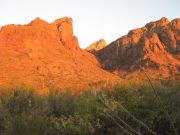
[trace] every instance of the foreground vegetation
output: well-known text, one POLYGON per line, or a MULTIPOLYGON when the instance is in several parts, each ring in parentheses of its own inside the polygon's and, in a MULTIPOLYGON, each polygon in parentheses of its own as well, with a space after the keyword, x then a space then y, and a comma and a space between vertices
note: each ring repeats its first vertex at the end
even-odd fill
POLYGON ((157 94, 148 86, 141 86, 135 89, 131 90, 118 86, 114 92, 110 92, 106 90, 103 90, 99 92, 86 92, 74 96, 69 92, 62 94, 54 90, 49 95, 43 96, 37 96, 32 91, 22 88, 9 93, 0 93, 0 135, 127 135, 125 134, 134 135, 138 134, 149 135, 153 134, 162 135, 171 135, 180 133, 180 85, 175 86, 161 87, 155 86, 157 94))

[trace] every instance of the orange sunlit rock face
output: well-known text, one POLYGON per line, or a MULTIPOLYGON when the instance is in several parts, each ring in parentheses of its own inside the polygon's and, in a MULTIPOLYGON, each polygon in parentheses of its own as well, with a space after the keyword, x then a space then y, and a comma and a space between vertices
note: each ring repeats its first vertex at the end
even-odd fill
POLYGON ((60 89, 65 90, 70 89, 76 92, 78 91, 92 89, 104 86, 107 87, 115 86, 119 82, 125 82, 118 77, 128 77, 132 79, 137 77, 141 77, 141 68, 145 69, 151 77, 167 79, 165 78, 176 77, 180 74, 180 19, 175 19, 170 22, 165 17, 157 21, 148 23, 143 27, 132 30, 126 35, 107 45, 106 44, 105 40, 100 40, 90 45, 86 50, 82 50, 79 46, 77 37, 73 35, 72 19, 65 16, 64 18, 58 19, 51 23, 45 21, 37 18, 28 24, 24 25, 11 25, 3 26, 0 30, 0 88, 8 88, 25 87, 37 89, 40 94, 46 93, 53 89, 60 89))
POLYGON ((100 68, 100 65, 96 59, 93 55, 79 48, 78 40, 76 36, 73 35, 72 19, 67 17, 56 20, 52 23, 45 22, 39 18, 37 18, 30 23, 25 25, 11 25, 3 26, 0 31, 0 87, 10 87, 14 88, 23 86, 38 89, 40 93, 48 92, 49 88, 54 88, 66 89, 79 90, 87 88, 93 84, 99 83, 104 83, 110 80, 118 80, 118 77, 114 76, 100 68))
POLYGON ((168 19, 163 17, 163 18, 157 21, 146 24, 145 27, 139 28, 129 31, 129 33, 113 42, 104 48, 98 51, 96 56, 99 58, 104 68, 110 71, 118 73, 119 75, 135 73, 140 71, 140 68, 145 68, 150 75, 153 76, 165 78, 175 76, 180 73, 180 35, 180 19, 175 19, 170 22, 169 23, 168 19))

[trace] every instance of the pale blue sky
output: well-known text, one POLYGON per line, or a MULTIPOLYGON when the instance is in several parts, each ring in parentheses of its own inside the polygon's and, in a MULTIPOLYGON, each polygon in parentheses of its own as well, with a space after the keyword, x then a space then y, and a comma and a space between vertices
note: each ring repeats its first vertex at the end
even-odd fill
POLYGON ((23 24, 29 22, 37 17, 39 17, 49 22, 51 22, 58 18, 68 16, 73 18, 74 33, 78 37, 81 48, 85 48, 91 43, 102 38, 104 38, 108 43, 113 41, 127 33, 131 29, 143 26, 150 21, 157 20, 164 16, 171 20, 180 17, 180 0, 0 0, 0 26, 7 24, 23 24))

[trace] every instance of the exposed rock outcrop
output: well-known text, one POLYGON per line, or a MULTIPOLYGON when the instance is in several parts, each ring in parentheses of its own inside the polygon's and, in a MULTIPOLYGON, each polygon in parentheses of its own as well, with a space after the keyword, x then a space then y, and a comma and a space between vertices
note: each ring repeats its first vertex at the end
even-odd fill
POLYGON ((97 83, 102 84, 107 84, 111 80, 118 80, 118 78, 111 74, 100 68, 100 65, 96 59, 93 55, 79 48, 77 37, 73 35, 72 19, 67 17, 56 20, 52 23, 45 22, 39 18, 37 18, 30 23, 26 25, 11 25, 3 26, 0 31, 0 87, 18 87, 25 86, 34 88, 39 90, 40 93, 46 92, 52 87, 59 88, 64 90, 68 89, 72 89, 73 91, 86 89, 90 86, 97 83))
POLYGON ((100 39, 100 40, 93 43, 88 47, 85 49, 87 51, 93 53, 95 53, 99 50, 103 49, 107 44, 105 40, 104 39, 100 39))
POLYGON ((151 73, 155 74, 164 78, 172 76, 180 73, 180 58, 179 60, 180 52, 180 19, 175 19, 170 22, 169 23, 168 19, 163 17, 163 18, 157 21, 146 24, 145 27, 139 28, 129 31, 129 33, 113 42, 104 48, 98 51, 96 55, 102 64, 103 68, 113 72, 119 72, 120 76, 122 72, 126 72, 127 74, 132 72, 139 71, 141 67, 146 69, 151 73))
POLYGON ((68 48, 72 48, 72 47, 76 49, 80 48, 79 47, 78 41, 76 36, 73 36, 73 29, 72 22, 73 22, 71 18, 69 18, 65 17, 65 18, 58 19, 53 22, 52 24, 56 26, 58 30, 59 34, 59 38, 63 44, 64 45, 70 47, 68 48))

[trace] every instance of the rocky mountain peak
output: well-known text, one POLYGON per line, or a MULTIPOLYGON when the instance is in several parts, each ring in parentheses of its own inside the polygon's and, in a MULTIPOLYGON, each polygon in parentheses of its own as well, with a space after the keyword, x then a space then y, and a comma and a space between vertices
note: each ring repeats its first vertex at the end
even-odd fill
POLYGON ((102 49, 103 48, 107 45, 106 41, 104 39, 100 39, 100 40, 93 43, 88 47, 85 49, 87 51, 93 53, 97 52, 97 51, 102 49))
POLYGON ((163 17, 160 19, 161 20, 151 22, 146 24, 145 27, 149 30, 153 29, 154 28, 163 27, 168 25, 169 24, 169 20, 167 18, 163 17))
POLYGON ((120 38, 108 45, 104 48, 98 51, 96 55, 101 62, 103 67, 108 70, 115 72, 134 72, 138 71, 140 66, 145 68, 148 70, 160 71, 154 73, 167 76, 171 76, 174 74, 178 74, 180 71, 180 60, 178 59, 180 54, 180 19, 175 19, 170 22, 167 18, 163 17, 160 20, 148 23, 144 27, 135 29, 128 32, 128 34, 120 38))
POLYGON ((63 23, 68 23, 72 24, 73 22, 72 18, 68 17, 64 17, 62 18, 56 19, 53 23, 53 24, 57 25, 61 24, 60 25, 63 23))
POLYGON ((45 21, 38 17, 36 18, 27 25, 34 26, 36 26, 41 27, 50 25, 49 24, 49 23, 45 21))
POLYGON ((93 84, 102 83, 107 84, 109 80, 114 80, 119 81, 118 77, 100 68, 100 63, 96 60, 95 56, 79 48, 78 39, 73 33, 72 19, 67 17, 60 19, 58 19, 51 23, 48 23, 39 18, 37 18, 30 23, 26 25, 8 25, 3 27, 0 31, 0 87, 2 88, 5 86, 12 87, 20 87, 24 86, 35 89, 40 90, 37 92, 47 92, 50 87, 66 90, 67 89, 72 89, 75 93, 77 89, 78 90, 84 90, 93 84))

